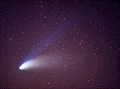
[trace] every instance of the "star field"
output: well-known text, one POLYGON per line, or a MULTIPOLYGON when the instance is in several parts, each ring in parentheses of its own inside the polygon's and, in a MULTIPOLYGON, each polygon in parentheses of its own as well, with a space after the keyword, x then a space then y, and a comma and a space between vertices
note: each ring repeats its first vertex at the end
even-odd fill
POLYGON ((0 1, 1 10, 0 8, 1 14, 1 54, 2 52, 1 59, 1 88, 5 89, 9 88, 22 89, 50 89, 48 88, 55 89, 80 89, 85 88, 83 89, 105 88, 109 88, 119 89, 119 74, 120 76, 119 67, 119 57, 120 59, 119 53, 120 49, 119 40, 120 30, 119 32, 120 18, 119 16, 120 12, 120 3, 115 1, 94 1, 88 0, 84 1, 74 0, 73 1, 61 0, 50 1, 45 0, 41 1, 37 0, 31 1, 0 1), (34 65, 37 65, 33 69, 25 70, 19 70, 20 65, 28 60, 33 60, 31 61, 37 60, 34 65))

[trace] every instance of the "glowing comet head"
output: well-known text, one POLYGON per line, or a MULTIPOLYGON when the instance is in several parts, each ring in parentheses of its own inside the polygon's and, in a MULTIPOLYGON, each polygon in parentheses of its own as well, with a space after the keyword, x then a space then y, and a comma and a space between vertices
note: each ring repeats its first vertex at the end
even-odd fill
POLYGON ((32 63, 29 61, 28 61, 24 63, 18 68, 21 70, 27 69, 32 63))
POLYGON ((38 59, 31 59, 33 60, 29 60, 22 64, 19 68, 21 70, 26 70, 36 68, 38 68, 44 65, 45 63, 42 61, 38 59))
POLYGON ((33 66, 33 63, 30 61, 28 61, 24 63, 19 67, 20 70, 24 70, 29 68, 29 67, 33 66))

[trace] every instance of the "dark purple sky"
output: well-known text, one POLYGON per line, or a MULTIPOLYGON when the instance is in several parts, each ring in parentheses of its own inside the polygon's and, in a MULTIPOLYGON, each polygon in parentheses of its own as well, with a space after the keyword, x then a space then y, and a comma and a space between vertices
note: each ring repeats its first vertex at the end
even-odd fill
POLYGON ((108 1, 97 1, 85 0, 79 1, 80 0, 67 1, 69 0, 41 1, 37 0, 31 1, 23 1, 17 0, 19 1, 1 1, 0 4, 1 8, 0 9, 1 13, 0 18, 1 16, 1 54, 2 52, 1 59, 1 82, 2 88, 29 89, 43 89, 41 88, 49 89, 47 88, 56 89, 58 88, 63 89, 68 88, 66 89, 98 88, 110 88, 119 89, 119 77, 120 73, 118 68, 120 67, 119 61, 120 57, 119 55, 120 47, 119 41, 120 31, 120 2, 108 1), (46 65, 40 67, 40 68, 32 70, 19 70, 19 66, 24 62, 30 59, 25 59, 28 57, 33 58, 30 53, 34 53, 38 47, 37 53, 34 57, 45 61, 46 65), (57 32, 56 36, 54 36, 56 31, 57 32))

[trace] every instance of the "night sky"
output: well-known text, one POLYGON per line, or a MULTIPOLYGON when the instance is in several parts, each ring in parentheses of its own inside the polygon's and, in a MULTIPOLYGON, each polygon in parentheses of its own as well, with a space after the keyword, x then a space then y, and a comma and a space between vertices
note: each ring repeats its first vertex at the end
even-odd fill
POLYGON ((74 0, 70 1, 66 0, 61 0, 49 1, 51 0, 43 1, 36 0, 30 1, 24 1, 16 0, 12 1, 0 1, 0 8, 1 16, 0 14, 1 22, 1 62, 1 88, 8 89, 14 88, 17 89, 49 89, 47 88, 56 89, 80 89, 85 88, 83 89, 104 88, 110 88, 119 89, 119 77, 120 73, 118 68, 120 67, 119 61, 120 59, 120 53, 119 55, 120 47, 119 41, 120 31, 120 2, 112 1, 108 1, 74 0), (28 61, 33 61, 37 58, 37 63, 40 63, 36 67, 26 70, 19 70, 20 65, 28 61))

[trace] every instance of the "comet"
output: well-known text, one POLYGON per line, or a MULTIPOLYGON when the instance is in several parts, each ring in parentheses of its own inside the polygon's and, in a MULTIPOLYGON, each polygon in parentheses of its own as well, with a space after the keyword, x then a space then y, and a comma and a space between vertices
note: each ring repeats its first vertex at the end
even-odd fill
POLYGON ((35 60, 34 57, 35 57, 45 49, 49 44, 53 42, 59 37, 60 37, 63 32, 66 32, 62 30, 64 29, 62 28, 66 29, 63 27, 65 24, 61 24, 63 25, 60 25, 56 28, 51 27, 51 28, 48 29, 48 33, 46 33, 41 39, 40 37, 41 40, 34 46, 33 46, 24 59, 26 62, 25 62, 21 65, 19 67, 20 70, 24 70, 34 68, 41 67, 39 66, 44 64, 45 63, 41 62, 41 59, 37 60, 39 59, 35 60))

